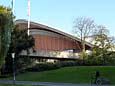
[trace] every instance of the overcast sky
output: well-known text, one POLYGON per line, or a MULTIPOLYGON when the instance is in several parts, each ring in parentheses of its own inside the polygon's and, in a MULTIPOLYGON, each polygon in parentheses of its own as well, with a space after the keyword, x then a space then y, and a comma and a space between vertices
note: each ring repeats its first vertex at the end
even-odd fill
MULTIPOLYGON (((71 33, 72 29, 74 25, 73 22, 75 19, 75 18, 83 16, 92 18, 97 24, 106 26, 112 36, 115 36, 115 4, 115 0, 30 0, 31 4, 31 21, 39 22, 51 26, 55 27, 61 30, 66 32, 71 33)), ((15 1, 14 8, 14 14, 16 17, 16 19, 28 19, 27 14, 27 0, 13 0, 15 1)), ((11 6, 11 0, 0 0, 0 4, 3 5, 7 6, 11 6)))

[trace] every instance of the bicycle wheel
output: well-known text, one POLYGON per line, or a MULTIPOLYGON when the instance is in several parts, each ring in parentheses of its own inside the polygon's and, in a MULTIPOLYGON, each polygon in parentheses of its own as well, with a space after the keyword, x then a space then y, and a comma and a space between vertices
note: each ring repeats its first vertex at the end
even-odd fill
POLYGON ((101 85, 102 84, 102 80, 101 79, 97 79, 96 82, 97 85, 101 85))

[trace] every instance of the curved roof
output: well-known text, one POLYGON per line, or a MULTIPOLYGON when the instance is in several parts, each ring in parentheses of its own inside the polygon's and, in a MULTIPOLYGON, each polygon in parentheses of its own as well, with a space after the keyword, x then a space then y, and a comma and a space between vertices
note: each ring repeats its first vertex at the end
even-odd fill
MULTIPOLYGON (((80 42, 81 42, 81 39, 78 38, 74 36, 64 32, 56 29, 52 27, 49 27, 49 26, 38 23, 34 22, 31 21, 30 24, 30 29, 34 28, 38 29, 36 28, 41 28, 46 30, 54 32, 67 37, 75 41, 80 42)), ((27 24, 28 22, 28 21, 23 19, 19 19, 15 21, 16 26, 18 24, 27 24)), ((93 47, 93 45, 87 42, 85 42, 86 45, 90 47, 93 47)))

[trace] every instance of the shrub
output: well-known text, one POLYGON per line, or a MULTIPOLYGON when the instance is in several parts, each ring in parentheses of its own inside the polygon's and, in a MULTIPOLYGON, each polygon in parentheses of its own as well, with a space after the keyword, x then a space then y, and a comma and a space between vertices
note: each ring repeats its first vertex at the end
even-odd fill
POLYGON ((56 64, 50 63, 39 63, 41 64, 37 64, 33 66, 26 69, 28 71, 36 72, 43 71, 56 69, 57 69, 61 67, 56 64))
POLYGON ((63 61, 58 63, 57 63, 60 67, 64 67, 71 66, 76 66, 77 64, 77 62, 73 61, 63 61))
POLYGON ((25 70, 27 71, 36 72, 49 70, 58 69, 62 67, 76 66, 83 65, 84 65, 83 61, 82 60, 79 60, 75 61, 63 61, 55 63, 40 63, 30 67, 25 70))

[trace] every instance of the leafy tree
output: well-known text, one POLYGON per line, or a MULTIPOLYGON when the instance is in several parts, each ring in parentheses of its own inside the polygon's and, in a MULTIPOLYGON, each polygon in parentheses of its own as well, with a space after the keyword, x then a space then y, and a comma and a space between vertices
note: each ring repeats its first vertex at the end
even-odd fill
POLYGON ((12 37, 10 38, 12 38, 10 46, 10 50, 9 53, 12 53, 13 52, 17 55, 19 55, 22 50, 28 50, 28 49, 33 47, 34 45, 34 38, 30 35, 29 37, 27 34, 27 29, 22 29, 17 25, 16 25, 13 30, 12 35, 12 37))
POLYGON ((11 71, 12 67, 12 60, 11 53, 15 53, 15 63, 16 69, 14 70, 18 71, 22 69, 22 67, 24 67, 28 65, 29 63, 30 65, 30 60, 28 56, 28 58, 22 57, 24 58, 20 58, 20 55, 18 54, 20 54, 22 50, 28 50, 28 49, 33 47, 34 45, 34 38, 32 36, 28 36, 27 33, 27 29, 23 29, 21 28, 17 25, 16 25, 13 30, 12 35, 12 37, 10 38, 12 38, 9 51, 8 50, 8 55, 7 55, 5 67, 3 71, 5 73, 12 73, 12 69, 11 71))
POLYGON ((95 30, 95 24, 93 20, 89 18, 83 17, 79 17, 75 20, 74 24, 75 23, 74 27, 75 27, 73 31, 75 34, 76 35, 81 39, 81 45, 82 55, 83 53, 82 58, 84 58, 85 52, 85 43, 86 37, 90 36, 91 35, 92 35, 95 30))
POLYGON ((5 61, 5 58, 7 54, 11 40, 11 34, 13 23, 12 13, 10 8, 4 6, 0 6, 0 68, 1 66, 5 61))
POLYGON ((109 59, 109 55, 108 55, 110 51, 109 50, 113 51, 112 50, 112 47, 114 47, 114 41, 113 37, 109 37, 108 35, 109 31, 103 26, 102 25, 98 26, 99 30, 98 30, 96 35, 95 36, 95 41, 94 48, 92 50, 92 54, 95 55, 94 58, 96 57, 100 57, 97 59, 99 59, 104 63, 102 64, 106 64, 108 59, 109 59))

